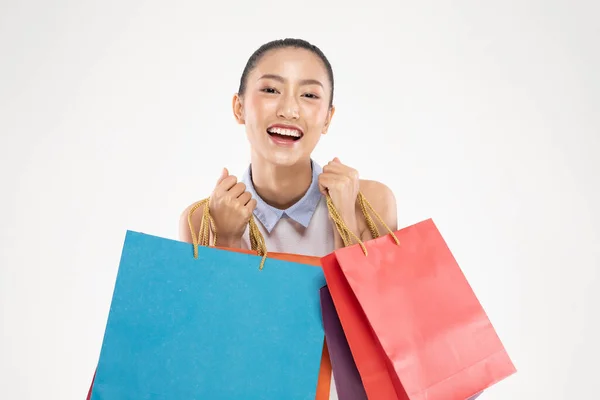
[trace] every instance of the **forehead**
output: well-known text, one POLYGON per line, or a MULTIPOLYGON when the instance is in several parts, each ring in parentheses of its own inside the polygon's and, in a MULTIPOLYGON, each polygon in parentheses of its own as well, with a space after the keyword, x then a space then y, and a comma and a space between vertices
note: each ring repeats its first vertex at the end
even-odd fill
POLYGON ((313 79, 321 81, 325 87, 329 87, 330 84, 326 68, 322 60, 315 54, 308 50, 300 48, 285 48, 271 50, 264 54, 257 64, 251 74, 253 81, 266 74, 274 74, 279 75, 286 79, 292 80, 313 79))

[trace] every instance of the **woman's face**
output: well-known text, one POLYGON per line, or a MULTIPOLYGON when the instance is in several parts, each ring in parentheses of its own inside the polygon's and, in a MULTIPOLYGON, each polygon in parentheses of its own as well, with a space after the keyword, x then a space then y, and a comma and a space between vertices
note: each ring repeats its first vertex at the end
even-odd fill
POLYGON ((322 134, 326 133, 335 108, 329 106, 331 87, 326 68, 320 58, 308 50, 295 48, 283 48, 269 51, 263 56, 247 78, 244 96, 234 96, 233 105, 234 113, 239 123, 245 124, 247 135, 254 154, 276 165, 288 166, 309 159, 322 134))

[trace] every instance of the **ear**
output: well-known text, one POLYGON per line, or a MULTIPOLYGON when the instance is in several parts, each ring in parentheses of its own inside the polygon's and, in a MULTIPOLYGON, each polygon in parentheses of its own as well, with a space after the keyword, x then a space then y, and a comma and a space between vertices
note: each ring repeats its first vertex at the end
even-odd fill
POLYGON ((335 106, 332 105, 329 110, 326 120, 325 124, 324 125, 322 134, 325 135, 328 131, 331 121, 335 112, 335 106))
POLYGON ((239 124, 243 124, 245 123, 244 114, 243 101, 242 97, 238 94, 237 93, 233 96, 232 103, 233 113, 235 118, 238 123, 239 124))

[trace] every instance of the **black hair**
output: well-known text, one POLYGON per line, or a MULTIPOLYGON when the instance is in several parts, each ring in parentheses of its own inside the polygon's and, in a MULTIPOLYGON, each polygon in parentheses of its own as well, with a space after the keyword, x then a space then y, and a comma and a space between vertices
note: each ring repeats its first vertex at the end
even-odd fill
POLYGON ((243 71, 240 81, 238 92, 240 96, 244 95, 246 88, 246 82, 249 74, 253 70, 264 55, 270 50, 290 48, 299 48, 308 50, 320 58, 326 68, 331 87, 329 107, 333 105, 334 80, 332 66, 322 51, 316 46, 305 40, 292 38, 287 38, 285 39, 278 39, 264 44, 253 53, 249 59, 243 71))

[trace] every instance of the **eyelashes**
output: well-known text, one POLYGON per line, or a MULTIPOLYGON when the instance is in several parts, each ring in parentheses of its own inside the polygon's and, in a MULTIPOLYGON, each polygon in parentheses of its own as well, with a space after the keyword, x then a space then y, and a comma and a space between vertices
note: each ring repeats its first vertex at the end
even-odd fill
MULTIPOLYGON (((271 87, 267 87, 260 90, 263 92, 269 94, 278 94, 279 92, 275 89, 271 87)), ((306 93, 301 96, 311 99, 315 99, 315 100, 320 98, 319 96, 313 93, 306 93)))

